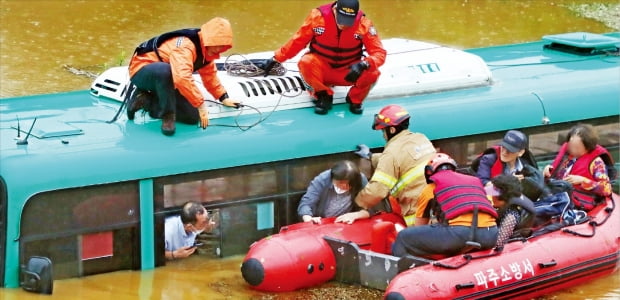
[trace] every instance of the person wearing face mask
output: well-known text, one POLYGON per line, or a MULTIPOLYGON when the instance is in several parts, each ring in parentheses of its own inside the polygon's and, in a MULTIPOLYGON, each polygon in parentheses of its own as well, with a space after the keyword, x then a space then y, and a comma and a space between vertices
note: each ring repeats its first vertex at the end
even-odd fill
POLYGON ((299 71, 315 104, 314 110, 316 114, 325 115, 332 108, 333 96, 332 86, 352 86, 347 93, 346 100, 352 113, 357 114, 363 114, 362 103, 380 75, 379 67, 384 64, 386 57, 386 52, 373 24, 359 8, 359 0, 339 0, 312 9, 300 28, 289 41, 275 52, 273 57, 268 60, 265 75, 276 65, 294 57, 309 45, 308 50, 300 59, 298 63, 299 71))
POLYGON ((330 217, 337 217, 350 212, 357 213, 358 207, 352 202, 359 191, 366 185, 367 181, 365 176, 358 168, 355 164, 347 160, 337 162, 331 169, 322 172, 312 180, 306 192, 303 196, 298 207, 298 216, 305 222, 320 223, 321 218, 330 217))
POLYGON ((197 248, 194 244, 197 236, 204 231, 208 229, 212 229, 215 224, 211 222, 208 213, 200 203, 194 202, 188 202, 183 205, 180 215, 167 217, 165 220, 165 257, 170 260, 181 258, 186 258, 195 252, 197 248))
POLYGON ((572 202, 577 209, 588 211, 600 204, 603 204, 612 194, 611 180, 615 179, 617 175, 617 170, 615 169, 613 159, 608 151, 603 147, 598 144, 598 136, 594 128, 588 124, 579 124, 572 127, 567 136, 566 141, 561 147, 556 157, 551 165, 547 165, 542 172, 545 177, 565 181, 572 185, 574 189, 571 194, 572 202))
POLYGON ((515 176, 521 183, 523 189, 523 193, 529 198, 535 200, 542 195, 544 183, 543 178, 533 154, 529 150, 527 136, 519 130, 510 130, 504 136, 501 142, 497 145, 487 149, 478 157, 472 161, 471 168, 475 174, 481 181, 484 186, 492 186, 491 179, 502 174, 515 176))

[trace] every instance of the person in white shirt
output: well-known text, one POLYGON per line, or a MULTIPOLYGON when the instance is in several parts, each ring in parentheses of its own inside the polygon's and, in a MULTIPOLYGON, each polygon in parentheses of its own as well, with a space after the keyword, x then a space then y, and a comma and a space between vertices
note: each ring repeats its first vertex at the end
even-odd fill
POLYGON ((184 204, 180 215, 167 217, 165 220, 165 257, 170 260, 181 258, 186 258, 195 252, 197 248, 194 244, 196 237, 206 229, 210 229, 214 224, 210 219, 206 210, 200 203, 194 202, 188 202, 184 204))

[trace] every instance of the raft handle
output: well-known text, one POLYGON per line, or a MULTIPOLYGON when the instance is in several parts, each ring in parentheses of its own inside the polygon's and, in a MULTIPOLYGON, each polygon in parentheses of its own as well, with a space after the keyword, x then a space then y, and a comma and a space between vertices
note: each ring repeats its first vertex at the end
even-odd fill
POLYGON ((544 263, 539 263, 538 265, 540 269, 541 267, 541 269, 553 267, 557 265, 557 262, 554 260, 552 260, 552 261, 544 263))
POLYGON ((466 283, 462 283, 455 285, 456 290, 459 291, 462 289, 472 288, 476 287, 475 286, 473 282, 470 282, 466 283))

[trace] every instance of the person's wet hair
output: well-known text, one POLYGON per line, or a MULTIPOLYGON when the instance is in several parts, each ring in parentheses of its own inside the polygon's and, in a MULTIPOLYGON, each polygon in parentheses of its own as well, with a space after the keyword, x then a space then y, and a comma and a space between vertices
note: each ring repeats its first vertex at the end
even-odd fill
POLYGON ((512 198, 520 197, 522 194, 522 189, 521 184, 518 178, 512 175, 502 174, 492 179, 491 181, 493 185, 496 189, 500 191, 499 199, 504 201, 508 201, 512 198))
POLYGON ((180 214, 181 220, 183 224, 195 224, 197 220, 196 216, 197 214, 201 214, 205 212, 205 208, 199 203, 195 202, 189 202, 184 205, 180 214))
POLYGON ((351 197, 353 200, 362 187, 362 179, 360 171, 358 167, 352 162, 347 160, 343 160, 336 163, 331 169, 331 180, 347 180, 350 187, 350 191, 351 197))
POLYGON ((569 142, 570 138, 574 136, 579 136, 585 148, 588 152, 593 151, 596 147, 599 141, 599 138, 597 133, 593 126, 589 124, 581 124, 581 123, 571 127, 565 141, 569 142))

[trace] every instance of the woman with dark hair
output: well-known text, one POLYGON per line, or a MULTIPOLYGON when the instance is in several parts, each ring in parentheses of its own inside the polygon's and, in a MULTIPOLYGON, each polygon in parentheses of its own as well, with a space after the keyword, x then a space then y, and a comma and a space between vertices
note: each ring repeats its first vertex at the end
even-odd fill
POLYGON ((497 223, 499 227, 498 238, 496 247, 501 249, 508 240, 512 237, 528 237, 531 233, 531 229, 535 220, 535 209, 532 201, 522 194, 522 189, 521 184, 518 178, 511 175, 502 174, 490 180, 491 184, 485 187, 488 196, 492 197, 493 206, 498 210, 499 217, 497 223))
POLYGON ((616 175, 613 159, 607 150, 598 144, 598 136, 593 126, 586 124, 577 124, 571 128, 567 136, 566 141, 561 147, 558 154, 552 164, 545 167, 543 173, 546 178, 558 179, 563 180, 571 184, 574 189, 571 196, 572 201, 575 207, 582 210, 589 211, 597 205, 605 202, 612 195, 612 187, 610 181, 614 179, 616 175))
POLYGON ((360 210, 353 201, 358 193, 367 183, 367 179, 355 164, 348 160, 344 160, 336 163, 332 168, 321 173, 312 180, 298 207, 298 214, 304 222, 309 222, 320 223, 321 217, 336 217, 350 212, 360 210))

